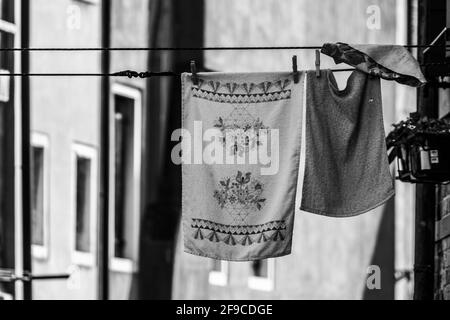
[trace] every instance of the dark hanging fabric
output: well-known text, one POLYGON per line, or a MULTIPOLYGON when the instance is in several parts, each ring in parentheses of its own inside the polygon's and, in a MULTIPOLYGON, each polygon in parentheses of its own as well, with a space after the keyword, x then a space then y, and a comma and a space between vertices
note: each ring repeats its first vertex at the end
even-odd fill
MULTIPOLYGON (((181 214, 181 167, 172 163, 170 156, 172 148, 177 142, 170 142, 170 136, 174 129, 181 128, 181 83, 179 77, 151 77, 147 79, 148 93, 143 111, 143 127, 144 133, 142 180, 142 203, 143 215, 142 220, 139 259, 139 299, 170 299, 172 295, 173 270, 178 227, 181 214)), ((148 9, 153 13, 149 22, 149 48, 166 47, 201 47, 204 43, 203 35, 204 23, 204 0, 183 1, 179 0, 150 0, 148 9)), ((188 61, 196 60, 199 71, 203 69, 203 51, 180 51, 174 50, 161 52, 151 51, 148 58, 149 70, 170 70, 175 74, 180 74, 189 68, 188 61)))
POLYGON ((359 70, 372 75, 378 76, 386 80, 392 80, 402 84, 417 87, 427 82, 423 75, 418 62, 404 46, 394 45, 352 45, 338 42, 336 43, 325 43, 321 50, 322 53, 333 58, 336 64, 343 63, 353 66, 359 70))
POLYGON ((344 90, 338 89, 333 73, 329 70, 324 70, 321 77, 317 78, 313 72, 308 72, 307 82, 306 117, 305 121, 306 133, 305 171, 302 195, 301 210, 322 215, 336 217, 346 217, 364 213, 384 203, 394 194, 393 180, 390 174, 387 156, 382 111, 380 79, 371 77, 357 69, 352 73, 344 90))

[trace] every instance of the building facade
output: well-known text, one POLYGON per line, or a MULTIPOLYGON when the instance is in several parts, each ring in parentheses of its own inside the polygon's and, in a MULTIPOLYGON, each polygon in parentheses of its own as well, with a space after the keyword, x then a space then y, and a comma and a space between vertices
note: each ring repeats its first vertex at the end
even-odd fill
MULTIPOLYGON (((39 274, 76 272, 78 277, 87 281, 42 281, 33 283, 33 297, 37 299, 74 299, 78 298, 95 299, 97 295, 97 255, 98 201, 96 196, 98 188, 98 164, 100 137, 99 125, 100 121, 100 80, 96 78, 84 78, 66 77, 58 78, 31 78, 30 88, 32 163, 32 238, 33 272, 39 274)), ((42 47, 76 47, 85 45, 95 47, 100 46, 100 8, 97 2, 71 1, 73 0, 55 2, 45 0, 31 1, 31 46, 42 47)), ((100 72, 99 53, 73 54, 50 52, 32 54, 30 64, 33 72, 78 72, 82 70, 100 72)))
MULTIPOLYGON (((382 206, 361 216, 343 219, 326 218, 303 212, 296 212, 292 254, 281 258, 245 263, 216 261, 183 253, 181 232, 179 228, 181 183, 180 168, 170 162, 170 133, 180 126, 180 84, 178 78, 133 79, 110 77, 109 161, 110 169, 108 263, 109 298, 115 299, 153 298, 208 299, 411 299, 413 291, 415 186, 396 182, 396 197, 382 206), (366 280, 376 272, 380 273, 381 289, 370 290, 366 280)), ((100 231, 101 149, 101 77, 30 77, 31 124, 32 274, 50 274, 71 273, 70 279, 33 281, 32 298, 37 299, 100 299, 101 241, 100 231)), ((328 42, 405 44, 417 38, 417 7, 427 0, 321 0, 284 0, 282 5, 276 0, 113 0, 111 4, 111 47, 283 46, 318 45, 328 42)), ((1 75, 20 71, 20 52, 0 52, 0 212, 0 269, 22 271, 21 126, 21 78, 1 75)), ((149 52, 136 50, 111 52, 111 71, 187 71, 190 60, 195 59, 200 69, 229 72, 291 70, 291 55, 297 55, 300 69, 314 69, 314 52, 301 50, 221 51, 177 51, 149 52)), ((31 47, 100 47, 102 43, 102 0, 31 0, 31 47)), ((101 51, 77 52, 31 52, 31 73, 101 73, 101 51)), ((439 194, 436 235, 435 298, 450 299, 449 189, 437 188, 439 194)), ((391 124, 403 119, 416 109, 416 89, 382 81, 385 128, 389 132, 391 124)), ((19 47, 21 34, 20 1, 0 1, 0 44, 2 48, 19 47)), ((0 298, 21 298, 22 283, 3 282, 0 270, 0 298)), ((449 91, 440 91, 440 117, 449 113, 449 91)), ((321 68, 335 68, 333 61, 322 55, 321 68)), ((336 74, 340 88, 345 87, 348 74, 336 74)))
MULTIPOLYGON (((32 187, 33 209, 32 236, 33 274, 52 274, 68 272, 72 274, 70 280, 33 281, 33 299, 97 299, 99 295, 99 250, 100 116, 101 86, 99 77, 50 77, 32 79, 31 86, 33 183, 32 187)), ((109 295, 111 299, 126 299, 135 298, 135 277, 138 261, 138 245, 140 222, 140 191, 142 131, 142 114, 145 101, 145 81, 111 78, 110 159, 110 186, 109 295)), ((37 47, 101 47, 101 1, 86 1, 68 0, 60 1, 38 0, 31 3, 32 24, 31 45, 37 47)), ((146 45, 148 30, 148 1, 121 0, 112 2, 111 31, 111 47, 137 47, 146 45)), ((32 72, 55 72, 100 73, 100 52, 46 52, 33 54, 31 58, 32 72)), ((148 62, 146 52, 120 52, 111 54, 111 71, 130 69, 144 71, 148 62)))

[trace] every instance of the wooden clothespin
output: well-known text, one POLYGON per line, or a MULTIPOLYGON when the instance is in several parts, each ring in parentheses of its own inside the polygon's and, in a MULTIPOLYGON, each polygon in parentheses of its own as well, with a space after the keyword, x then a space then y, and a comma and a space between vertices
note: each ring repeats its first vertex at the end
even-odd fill
POLYGON ((190 67, 192 75, 192 80, 193 84, 197 86, 198 84, 198 78, 196 64, 194 60, 191 60, 190 65, 190 67))
POLYGON ((295 54, 292 58, 292 65, 293 73, 294 83, 298 83, 299 81, 299 74, 297 64, 297 57, 295 54))
POLYGON ((315 61, 316 73, 316 77, 319 78, 321 74, 320 67, 320 52, 319 50, 315 50, 315 61))

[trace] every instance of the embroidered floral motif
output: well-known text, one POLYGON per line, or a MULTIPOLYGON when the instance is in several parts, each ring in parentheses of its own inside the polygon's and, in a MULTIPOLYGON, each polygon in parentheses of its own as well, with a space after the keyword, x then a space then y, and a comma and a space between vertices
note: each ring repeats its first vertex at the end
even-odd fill
POLYGON ((235 177, 228 177, 220 181, 218 189, 214 190, 213 196, 221 208, 230 215, 235 223, 245 223, 248 215, 256 210, 261 210, 265 203, 266 199, 262 197, 264 186, 259 180, 250 178, 252 173, 248 172, 244 174, 240 170, 235 177))
POLYGON ((250 171, 244 174, 239 170, 233 182, 230 177, 220 181, 220 189, 214 191, 214 196, 222 209, 228 204, 234 204, 249 205, 254 207, 260 211, 266 199, 262 198, 261 195, 263 191, 263 184, 256 179, 252 179, 250 171))
POLYGON ((198 219, 193 218, 192 221, 191 226, 194 230, 194 239, 201 240, 208 240, 212 242, 222 242, 228 245, 234 246, 238 244, 243 246, 247 246, 272 241, 284 241, 286 234, 286 224, 284 220, 272 221, 264 224, 254 225, 229 225, 216 223, 208 220, 198 219))
POLYGON ((270 128, 264 125, 260 118, 254 118, 244 107, 235 107, 228 117, 224 118, 220 117, 215 121, 213 126, 219 129, 222 133, 221 142, 225 145, 227 145, 227 139, 229 139, 228 144, 231 154, 238 154, 241 156, 247 151, 261 145, 262 143, 260 139, 260 130, 267 130, 270 128))

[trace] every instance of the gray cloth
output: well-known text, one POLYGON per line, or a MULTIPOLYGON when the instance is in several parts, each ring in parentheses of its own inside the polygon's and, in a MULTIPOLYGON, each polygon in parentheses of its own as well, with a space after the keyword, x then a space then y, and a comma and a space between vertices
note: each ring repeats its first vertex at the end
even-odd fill
POLYGON ((357 215, 368 211, 384 203, 394 194, 393 181, 390 174, 385 142, 385 136, 382 115, 382 108, 380 82, 380 78, 370 77, 361 71, 355 70, 348 79, 347 87, 343 90, 338 89, 333 73, 329 70, 323 70, 321 77, 317 78, 313 72, 308 72, 307 78, 306 135, 306 148, 304 182, 302 193, 301 209, 308 212, 329 216, 340 217, 357 215))

